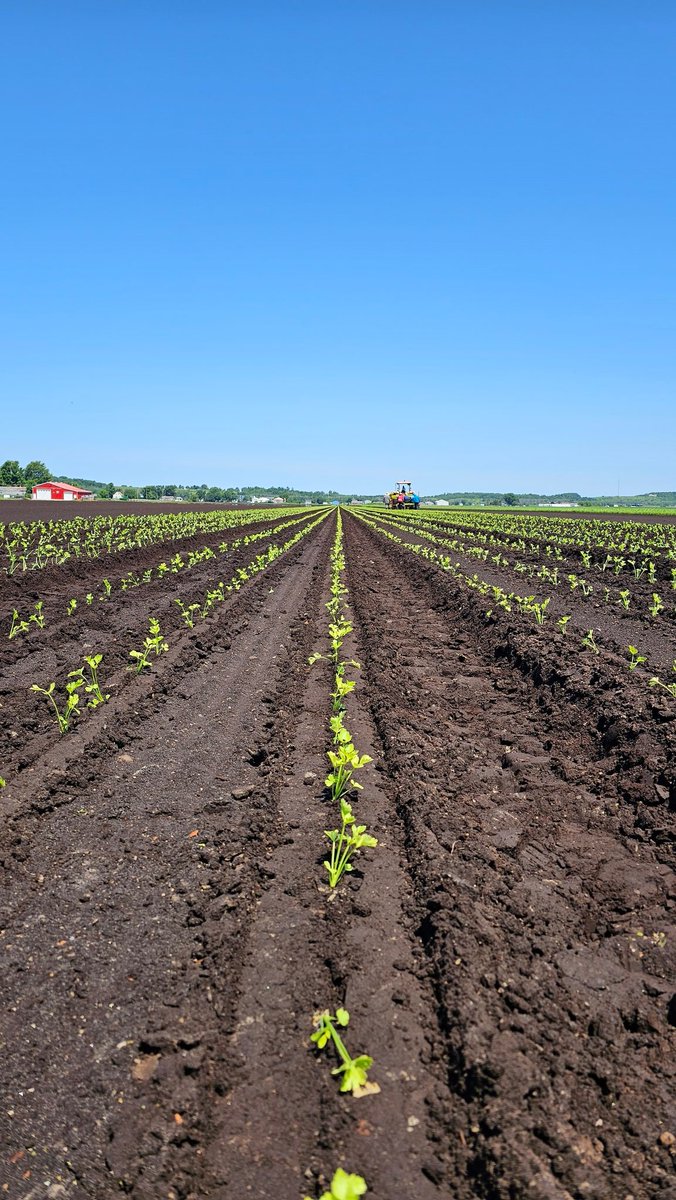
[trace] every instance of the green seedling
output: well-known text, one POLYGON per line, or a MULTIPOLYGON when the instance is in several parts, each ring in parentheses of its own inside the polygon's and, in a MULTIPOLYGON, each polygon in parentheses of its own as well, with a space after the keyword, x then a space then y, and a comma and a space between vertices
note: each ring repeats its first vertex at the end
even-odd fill
POLYGON ((35 603, 35 612, 29 616, 29 623, 35 623, 39 629, 44 629, 45 625, 45 619, 43 611, 43 601, 40 600, 35 603))
POLYGON ((355 853, 365 847, 374 847, 378 844, 377 839, 366 833, 366 825, 356 825, 356 819, 348 802, 344 798, 340 800, 341 818, 341 828, 324 832, 331 845, 331 860, 325 860, 323 865, 328 871, 330 888, 335 889, 343 874, 353 870, 351 860, 355 853))
POLYGON ((78 680, 78 687, 83 686, 84 690, 91 698, 88 702, 87 707, 94 708, 105 702, 110 698, 110 693, 103 694, 98 679, 98 669, 104 657, 100 654, 92 656, 85 656, 84 662, 89 668, 89 678, 87 678, 84 667, 78 669, 69 673, 68 677, 78 680))
POLYGON ((646 657, 640 655, 636 647, 629 645, 628 649, 630 657, 629 666, 629 670, 632 671, 638 667, 641 664, 647 661, 646 657))
POLYGON ((29 623, 21 619, 18 611, 15 607, 13 611, 12 621, 8 640, 10 640, 29 629, 29 623))
POLYGON ((652 603, 649 607, 650 614, 654 619, 664 608, 664 604, 661 598, 657 593, 652 593, 652 603))
POLYGON ((571 619, 571 615, 565 615, 560 618, 556 621, 557 626, 565 636, 567 629, 567 624, 571 619))
POLYGON ((54 696, 55 683, 51 682, 46 690, 35 684, 31 685, 31 690, 42 694, 52 706, 61 734, 66 733, 73 717, 79 714, 79 699, 78 690, 83 681, 79 679, 66 683, 66 691, 67 695, 65 707, 60 711, 54 696))
POLYGON ((145 638, 142 651, 130 651, 128 655, 136 661, 130 668, 139 673, 145 668, 150 666, 150 657, 152 653, 157 657, 160 653, 168 651, 169 647, 160 632, 159 621, 155 618, 150 618, 149 625, 149 636, 145 638))
POLYGON ((344 618, 329 625, 329 634, 331 649, 331 659, 335 664, 338 660, 340 649, 345 638, 352 631, 353 627, 351 623, 344 618))
POLYGON ((582 645, 589 649, 594 653, 598 655, 599 653, 599 649, 594 637, 594 633, 593 629, 589 629, 585 637, 582 638, 582 645))
MULTIPOLYGON (((329 1191, 323 1193, 319 1200, 356 1200, 365 1195, 368 1189, 365 1180, 359 1175, 345 1172, 342 1168, 338 1168, 333 1176, 329 1191)), ((307 1195, 304 1200, 312 1200, 307 1195)))
POLYGON ((625 589, 619 592, 619 597, 618 602, 625 610, 629 609, 631 600, 631 596, 630 591, 625 589))
POLYGON ((342 1064, 331 1071, 333 1075, 342 1075, 340 1088, 341 1092, 351 1092, 356 1098, 379 1091, 378 1084, 368 1083, 368 1073, 374 1061, 369 1055, 360 1055, 353 1059, 350 1055, 336 1027, 346 1028, 350 1018, 347 1009, 338 1008, 333 1016, 327 1010, 314 1016, 315 1031, 311 1036, 311 1040, 319 1050, 324 1049, 331 1039, 342 1064))
POLYGON ((85 601, 88 606, 89 606, 93 603, 94 599, 94 594, 90 592, 86 594, 85 601))
POLYGON ((665 690, 674 698, 676 698, 676 683, 666 684, 658 677, 654 677, 649 680, 649 686, 654 687, 660 687, 665 690))
POLYGON ((342 712, 335 715, 331 716, 329 723, 330 728, 333 735, 333 744, 348 744, 352 739, 350 733, 344 724, 342 712))
POLYGON ((540 603, 534 602, 528 605, 528 611, 532 612, 538 625, 542 626, 545 620, 546 610, 550 602, 550 598, 548 597, 540 603))
POLYGON ((371 757, 367 755, 359 755, 353 743, 351 741, 338 745, 337 750, 330 750, 326 752, 333 770, 325 778, 325 786, 331 790, 331 799, 338 802, 352 788, 361 790, 362 785, 354 781, 353 776, 355 771, 359 770, 372 761, 371 757))
POLYGON ((193 628, 195 615, 200 611, 200 603, 194 603, 188 606, 187 606, 178 598, 174 600, 181 612, 181 616, 188 628, 193 628))
POLYGON ((68 616, 72 615, 75 611, 77 607, 77 601, 75 598, 71 598, 68 602, 67 607, 67 614, 68 616))
POLYGON ((0 789, 2 789, 6 787, 6 780, 2 777, 0 775, 0 789))

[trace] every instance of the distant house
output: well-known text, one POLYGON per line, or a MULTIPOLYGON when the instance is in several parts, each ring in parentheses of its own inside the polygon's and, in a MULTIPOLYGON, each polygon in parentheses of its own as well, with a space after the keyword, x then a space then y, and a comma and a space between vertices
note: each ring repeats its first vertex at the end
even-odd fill
POLYGON ((112 499, 117 501, 118 500, 122 500, 123 498, 123 493, 120 491, 115 491, 112 496, 112 499))
POLYGON ((24 498, 27 488, 23 487, 0 484, 0 498, 9 499, 15 499, 24 498))
POLYGON ((450 505, 449 501, 444 499, 437 499, 435 503, 436 506, 445 507, 449 507, 450 505))
POLYGON ((274 497, 271 502, 272 504, 277 505, 282 505, 286 504, 284 498, 277 496, 279 497, 274 497))
POLYGON ((36 500, 53 500, 80 501, 93 498, 93 492, 65 483, 51 481, 34 485, 32 489, 32 498, 36 500))

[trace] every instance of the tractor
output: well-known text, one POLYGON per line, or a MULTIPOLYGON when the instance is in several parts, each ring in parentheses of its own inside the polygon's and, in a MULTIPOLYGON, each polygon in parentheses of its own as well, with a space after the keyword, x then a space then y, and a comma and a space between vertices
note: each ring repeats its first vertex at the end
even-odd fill
POLYGON ((389 493, 385 498, 389 508, 396 509, 411 508, 418 509, 420 504, 420 500, 418 495, 412 491, 412 486, 410 481, 397 481, 396 490, 389 493))

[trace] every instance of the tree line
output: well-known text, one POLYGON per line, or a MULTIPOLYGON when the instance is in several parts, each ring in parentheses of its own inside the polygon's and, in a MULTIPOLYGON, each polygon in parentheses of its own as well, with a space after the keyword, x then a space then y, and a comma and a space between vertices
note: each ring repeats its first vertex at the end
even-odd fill
POLYGON ((0 484, 25 488, 28 495, 34 485, 52 480, 67 483, 86 489, 102 499, 111 499, 119 492, 124 500, 158 500, 164 496, 189 502, 235 503, 249 501, 252 496, 280 497, 288 504, 302 504, 307 498, 314 504, 323 504, 348 497, 333 491, 303 491, 287 487, 235 487, 223 488, 201 484, 184 485, 176 484, 150 484, 139 487, 109 483, 52 473, 44 462, 35 460, 22 467, 17 460, 6 460, 0 467, 0 484))

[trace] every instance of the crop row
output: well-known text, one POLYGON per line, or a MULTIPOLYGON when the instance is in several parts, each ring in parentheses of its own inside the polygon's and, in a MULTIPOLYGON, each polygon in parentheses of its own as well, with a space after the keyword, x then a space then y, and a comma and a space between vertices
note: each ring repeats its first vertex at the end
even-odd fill
POLYGON ((415 535, 473 560, 495 566, 498 570, 510 572, 522 579, 528 578, 546 587, 568 589, 586 598, 592 596, 606 604, 616 604, 621 611, 655 619, 660 617, 671 622, 676 618, 676 568, 672 568, 668 589, 654 590, 659 585, 655 565, 651 560, 647 565, 634 565, 629 587, 612 586, 613 577, 620 571, 606 571, 606 564, 592 566, 585 560, 588 570, 584 576, 567 570, 557 562, 552 566, 546 564, 538 565, 516 558, 510 558, 499 551, 492 555, 488 548, 455 538, 442 537, 432 532, 428 524, 398 516, 378 516, 381 524, 400 530, 413 530, 415 535), (595 582, 588 577, 595 572, 595 582))
MULTIPOLYGON (((345 562, 341 514, 338 510, 336 529, 330 560, 330 598, 326 605, 329 616, 327 635, 328 651, 314 653, 308 661, 311 666, 319 660, 329 661, 332 680, 331 701, 328 728, 329 747, 327 751, 329 770, 324 782, 329 802, 337 808, 338 827, 324 831, 328 846, 328 857, 322 862, 328 877, 328 899, 332 900, 343 877, 352 872, 354 859, 363 849, 376 847, 378 843, 357 820, 353 808, 357 793, 363 787, 354 776, 372 761, 370 756, 358 752, 347 724, 347 697, 354 691, 359 663, 343 654, 343 646, 353 629, 347 605, 347 589, 344 582, 345 562)), ((340 1079, 340 1091, 356 1098, 379 1093, 379 1085, 368 1078, 374 1060, 366 1053, 351 1054, 344 1040, 351 1014, 339 1005, 335 1010, 325 1009, 314 1014, 311 1042, 318 1052, 329 1048, 338 1061, 331 1073, 340 1079)), ((338 1168, 333 1175, 329 1191, 323 1193, 321 1200, 355 1200, 367 1192, 367 1184, 363 1177, 338 1168)))
MULTIPOLYGON (((208 545, 187 551, 178 551, 167 561, 163 561, 138 573, 128 571, 116 578, 103 577, 97 589, 69 597, 62 612, 53 612, 52 617, 72 617, 79 607, 104 603, 109 600, 117 589, 124 593, 179 574, 183 575, 202 563, 233 552, 241 547, 272 536, 283 530, 300 524, 310 518, 306 510, 302 516, 296 516, 252 533, 247 533, 231 542, 221 542, 216 549, 208 545)), ((39 599, 34 602, 33 612, 13 608, 9 620, 8 641, 37 629, 43 630, 47 625, 48 614, 45 610, 45 600, 39 599)))
MULTIPOLYGON (((520 514, 493 514, 485 512, 463 513, 418 510, 414 512, 405 510, 396 514, 399 520, 452 532, 468 537, 478 546, 501 548, 507 546, 523 554, 560 561, 571 556, 586 569, 597 567, 606 572, 618 575, 623 572, 634 574, 637 579, 651 571, 661 578, 670 578, 672 565, 676 563, 676 525, 560 519, 549 516, 527 516, 520 514)), ((374 514, 383 512, 374 508, 367 510, 374 514)))
MULTIPOLYGON (((123 514, 112 516, 75 517, 67 520, 16 522, 0 525, 0 570, 8 575, 63 564, 73 558, 95 559, 109 554, 136 549, 163 542, 171 542, 203 533, 213 533, 225 529, 241 527, 261 521, 261 510, 219 510, 212 511, 147 514, 123 514)), ((277 515, 288 516, 298 511, 297 507, 279 508, 277 515)))
MULTIPOLYGON (((132 674, 138 674, 150 668, 154 660, 169 649, 169 644, 160 627, 160 622, 156 615, 150 615, 147 635, 127 652, 132 663, 103 685, 100 678, 104 655, 95 651, 82 657, 82 664, 72 667, 58 687, 55 680, 31 683, 29 690, 43 696, 60 734, 66 733, 75 719, 82 716, 82 707, 95 708, 109 700, 111 694, 103 688, 122 687, 132 674)), ((287 552, 326 518, 329 510, 325 510, 313 520, 306 524, 281 543, 274 543, 258 554, 244 568, 239 568, 228 582, 220 581, 216 587, 208 588, 198 601, 178 600, 183 611, 184 623, 191 628, 199 621, 206 619, 216 608, 254 576, 264 571, 282 555, 287 552)), ((0 777, 0 787, 6 786, 6 781, 0 777)), ((28 765, 23 757, 22 766, 28 765)))
MULTIPOLYGON (((424 558, 491 603, 485 614, 489 620, 501 612, 509 613, 514 609, 532 618, 536 625, 543 626, 550 620, 548 611, 552 595, 537 598, 533 595, 521 595, 481 578, 478 573, 470 574, 461 570, 459 563, 453 561, 449 555, 437 550, 434 544, 444 546, 445 540, 437 538, 427 530, 413 529, 407 521, 403 526, 397 521, 380 517, 376 520, 362 512, 357 514, 360 520, 386 538, 396 543, 406 550, 424 558), (423 542, 409 541, 392 531, 397 528, 424 538, 423 542)), ((628 670, 631 674, 649 661, 636 646, 629 645, 624 650, 628 670)), ((597 655, 603 650, 597 631, 591 626, 580 640, 580 648, 597 655)), ((651 674, 647 681, 644 675, 640 676, 642 682, 647 682, 647 686, 657 688, 676 698, 676 681, 665 682, 656 674, 651 674)), ((555 621, 551 619, 561 635, 565 635, 572 615, 564 614, 555 621)), ((654 618, 660 614, 663 607, 656 604, 650 614, 654 618)), ((612 647, 613 653, 623 652, 621 647, 612 647)), ((676 674, 676 658, 671 669, 676 674)))

